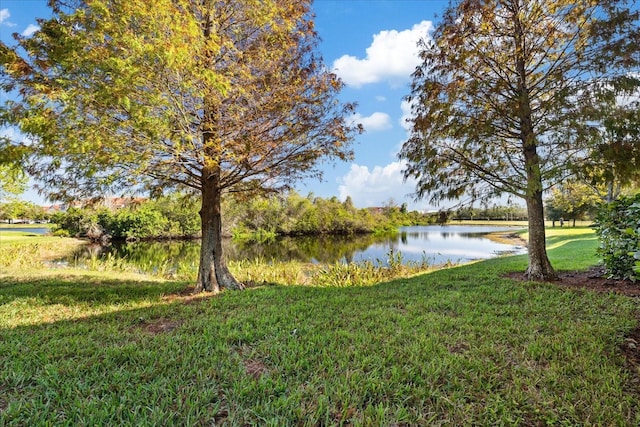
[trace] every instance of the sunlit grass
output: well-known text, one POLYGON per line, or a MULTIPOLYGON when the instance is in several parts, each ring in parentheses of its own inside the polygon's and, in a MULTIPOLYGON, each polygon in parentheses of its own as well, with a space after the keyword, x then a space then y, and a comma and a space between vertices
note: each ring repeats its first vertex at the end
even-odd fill
MULTIPOLYGON (((562 227, 550 228, 546 230, 546 245, 554 266, 558 271, 569 270, 584 270, 596 264, 600 261, 596 254, 596 249, 599 243, 594 229, 587 226, 580 227, 562 227)), ((522 237, 528 240, 528 233, 523 231, 522 237)))
POLYGON ((51 241, 55 239, 50 236, 45 236, 40 234, 22 231, 16 231, 0 230, 0 245, 3 245, 18 242, 31 242, 36 238, 44 242, 51 241))
MULTIPOLYGON (((0 425, 396 425, 639 425, 639 396, 618 348, 626 332, 636 325, 637 304, 625 297, 563 290, 552 284, 517 282, 504 278, 505 272, 525 270, 526 256, 500 258, 364 286, 282 286, 278 276, 266 277, 267 286, 197 298, 180 295, 193 284, 188 280, 168 280, 130 273, 63 268, 55 270, 33 267, 25 274, 16 269, 0 278, 0 425)), ((550 256, 557 270, 571 270, 595 263, 593 234, 590 229, 549 231, 550 256)), ((290 281, 300 281, 292 265, 290 281)))
MULTIPOLYGON (((527 228, 529 222, 521 220, 511 220, 507 221, 497 220, 486 220, 479 219, 475 220, 451 220, 449 224, 464 225, 480 225, 503 226, 510 226, 527 228)), ((560 222, 555 220, 555 227, 553 221, 547 220, 544 225, 549 229, 565 229, 573 227, 573 221, 565 221, 563 227, 560 227, 560 222)), ((576 227, 587 227, 591 225, 593 221, 576 220, 576 227)))

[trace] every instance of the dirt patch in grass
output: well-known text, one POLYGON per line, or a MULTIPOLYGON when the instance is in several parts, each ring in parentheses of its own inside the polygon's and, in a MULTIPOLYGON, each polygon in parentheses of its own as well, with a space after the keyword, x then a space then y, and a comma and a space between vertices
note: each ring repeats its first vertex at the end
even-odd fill
POLYGON ((268 373, 269 371, 268 367, 262 362, 254 359, 244 360, 244 365, 246 373, 252 377, 257 380, 263 375, 268 373))
MULTIPOLYGON (((562 272, 558 273, 559 279, 551 283, 557 284, 560 287, 566 288, 581 289, 607 293, 612 292, 631 297, 640 297, 640 282, 635 283, 629 280, 623 280, 609 279, 604 276, 604 271, 603 267, 594 267, 585 271, 578 271, 562 272)), ((515 272, 507 274, 507 277, 516 280, 526 280, 524 273, 515 272)))
POLYGON ((448 347, 448 351, 453 354, 462 354, 466 353, 469 349, 470 348, 468 344, 462 342, 458 342, 458 343, 451 345, 448 347))
POLYGON ((182 324, 182 321, 173 320, 164 318, 159 318, 148 321, 144 321, 134 327, 140 329, 150 334, 155 335, 171 332, 182 324))

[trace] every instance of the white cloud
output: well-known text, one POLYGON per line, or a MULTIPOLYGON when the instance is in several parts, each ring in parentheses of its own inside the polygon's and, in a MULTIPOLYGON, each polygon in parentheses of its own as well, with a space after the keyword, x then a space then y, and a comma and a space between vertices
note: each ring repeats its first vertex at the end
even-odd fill
POLYGON ((359 113, 355 113, 352 117, 352 123, 357 123, 362 124, 366 131, 381 131, 386 130, 392 128, 391 119, 389 115, 385 113, 379 112, 375 112, 369 116, 363 116, 359 113))
MULTIPOLYGON (((407 139, 411 137, 412 123, 408 122, 407 120, 413 117, 411 103, 405 100, 403 100, 400 105, 401 112, 401 116, 398 120, 399 125, 406 131, 406 137, 407 139)), ((406 141, 406 139, 398 144, 395 148, 396 153, 401 150, 403 145, 406 141)))
POLYGON ((358 88, 366 84, 379 82, 385 80, 389 81, 393 85, 399 85, 409 80, 410 76, 420 62, 419 51, 417 44, 420 39, 428 36, 434 27, 430 21, 423 21, 404 31, 386 30, 374 35, 372 44, 366 50, 366 57, 362 59, 349 55, 344 55, 333 62, 333 70, 346 84, 358 88))
POLYGON ((412 124, 406 120, 413 118, 412 111, 412 106, 410 102, 403 100, 400 107, 402 112, 401 118, 399 120, 399 124, 409 133, 412 128, 412 124))
POLYGON ((382 102, 386 101, 387 98, 384 96, 379 95, 375 97, 376 100, 380 102, 382 102))
POLYGON ((355 205, 359 207, 364 207, 381 206, 390 199, 393 199, 396 203, 400 204, 406 201, 411 204, 412 197, 406 197, 415 191, 415 181, 411 180, 404 182, 402 171, 406 164, 401 161, 396 161, 384 166, 376 166, 371 170, 366 166, 361 166, 357 164, 352 164, 349 172, 337 180, 340 184, 338 190, 340 199, 345 200, 347 196, 351 197, 355 205))
POLYGON ((20 144, 31 145, 35 141, 31 138, 23 134, 18 128, 14 127, 2 127, 0 130, 0 138, 5 139, 9 141, 14 144, 20 144))
POLYGON ((9 10, 6 8, 0 10, 0 24, 5 25, 11 27, 17 25, 7 20, 11 17, 9 10))
POLYGON ((0 128, 0 138, 7 139, 13 142, 18 142, 25 138, 24 137, 16 128, 12 127, 4 127, 0 128))
POLYGON ((40 30, 40 27, 36 25, 32 24, 29 24, 25 30, 21 33, 22 36, 27 37, 31 36, 33 34, 39 30, 40 30))

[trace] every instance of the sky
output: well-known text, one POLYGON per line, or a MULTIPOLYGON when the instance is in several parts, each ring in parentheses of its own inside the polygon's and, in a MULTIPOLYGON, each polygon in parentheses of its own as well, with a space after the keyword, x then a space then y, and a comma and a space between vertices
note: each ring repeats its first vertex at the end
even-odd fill
MULTIPOLYGON (((407 203, 411 209, 424 210, 435 209, 425 201, 414 201, 414 181, 404 182, 402 175, 403 165, 396 156, 407 137, 408 128, 405 119, 411 114, 403 98, 410 93, 410 75, 419 63, 417 42, 422 38, 428 38, 437 17, 442 14, 449 0, 315 0, 313 4, 316 29, 321 39, 319 49, 327 66, 343 80, 345 87, 340 96, 343 101, 357 103, 356 115, 352 118, 364 126, 365 133, 356 137, 353 146, 355 157, 351 162, 323 163, 321 167, 324 173, 323 181, 310 180, 299 183, 295 189, 304 195, 310 192, 325 198, 335 196, 343 200, 349 195, 357 207, 381 206, 393 200, 397 204, 407 203)), ((46 18, 50 15, 46 0, 0 0, 0 40, 13 45, 12 33, 28 35, 38 30, 36 18, 46 18)), ((46 199, 31 190, 20 197, 40 204, 47 204, 46 199)), ((13 132, 9 128, 0 132, 13 132)))

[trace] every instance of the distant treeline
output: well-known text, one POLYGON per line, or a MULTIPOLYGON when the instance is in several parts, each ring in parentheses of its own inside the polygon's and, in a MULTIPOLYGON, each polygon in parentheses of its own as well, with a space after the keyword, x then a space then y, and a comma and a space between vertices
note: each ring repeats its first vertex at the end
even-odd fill
MULTIPOLYGON (((264 240, 282 236, 337 234, 341 235, 390 232, 402 225, 428 224, 437 221, 437 216, 407 210, 406 205, 398 206, 391 202, 382 207, 363 209, 355 207, 349 197, 343 203, 335 197, 326 199, 309 195, 304 197, 293 191, 282 195, 273 195, 269 197, 256 197, 249 200, 228 200, 223 205, 224 234, 240 240, 264 240)), ((85 237, 97 240, 107 236, 117 240, 198 237, 200 233, 199 205, 197 201, 187 196, 177 194, 157 199, 143 201, 115 210, 99 206, 76 208, 54 214, 50 220, 57 225, 56 234, 85 237)))
POLYGON ((450 212, 449 218, 455 220, 493 220, 512 221, 527 220, 528 218, 526 208, 519 206, 506 206, 492 205, 494 206, 480 208, 466 207, 450 212))

